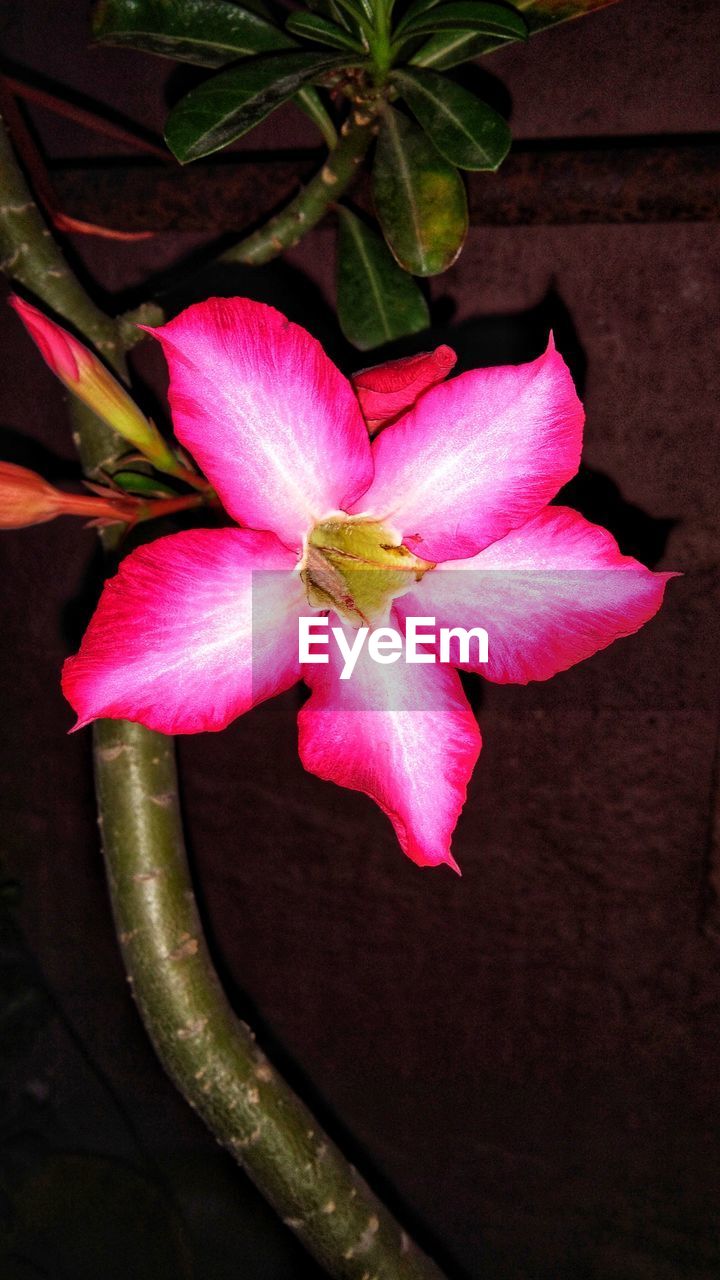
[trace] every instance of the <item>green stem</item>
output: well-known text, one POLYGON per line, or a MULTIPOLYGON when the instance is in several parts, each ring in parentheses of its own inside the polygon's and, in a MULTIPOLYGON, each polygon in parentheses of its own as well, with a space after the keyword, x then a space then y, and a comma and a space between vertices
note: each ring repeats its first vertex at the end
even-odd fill
POLYGON ((121 358, 122 348, 114 322, 93 303, 70 269, 37 207, 16 159, 4 124, 0 131, 0 188, 2 195, 0 206, 0 268, 34 294, 40 296, 47 305, 78 328, 113 366, 121 358))
MULTIPOLYGON (((93 303, 71 270, 38 209, 17 161, 3 121, 0 116, 0 270, 37 297, 59 317, 70 322, 122 377, 127 373, 123 344, 115 323, 93 303)), ((119 436, 86 407, 80 406, 72 418, 77 429, 75 437, 85 473, 93 479, 101 478, 105 469, 126 446, 119 436)))
MULTIPOLYGON (((114 915, 127 972, 143 1021, 163 1064, 178 1088, 320 1263, 338 1280, 443 1280, 435 1264, 419 1252, 264 1057, 248 1028, 234 1016, 219 983, 202 932, 184 850, 172 739, 127 722, 103 720, 94 725, 96 779, 101 830, 114 915)), ((0 227, 6 271, 76 327, 85 338, 99 344, 118 371, 124 366, 118 329, 89 300, 52 243, 0 127, 0 227)), ((84 459, 97 455, 99 439, 107 449, 107 429, 80 404, 77 413, 84 459)), ((368 125, 362 141, 369 143, 368 125)))
POLYGON ((440 1280, 441 1272, 419 1252, 318 1125, 309 1111, 271 1067, 248 1028, 234 1016, 213 969, 201 928, 183 846, 172 743, 170 739, 125 722, 101 721, 96 726, 96 780, 102 823, 102 834, 117 930, 138 1007, 163 1066, 192 1107, 197 1110, 221 1143, 236 1157, 288 1225, 330 1274, 343 1280, 440 1280))
POLYGON ((116 322, 120 332, 124 348, 128 351, 140 342, 145 339, 146 335, 138 325, 158 326, 164 323, 165 315, 163 308, 156 302, 148 300, 131 310, 118 317, 116 322))
POLYGON ((390 8, 381 0, 377 0, 375 11, 375 29, 373 37, 372 50, 375 75, 375 83, 379 86, 383 85, 392 62, 391 34, 390 25, 390 8))
POLYGON ((340 141, 321 170, 299 194, 278 214, 256 231, 225 252, 220 261, 262 265, 294 246, 322 219, 330 207, 349 186, 377 130, 376 112, 365 104, 355 108, 342 129, 340 141))

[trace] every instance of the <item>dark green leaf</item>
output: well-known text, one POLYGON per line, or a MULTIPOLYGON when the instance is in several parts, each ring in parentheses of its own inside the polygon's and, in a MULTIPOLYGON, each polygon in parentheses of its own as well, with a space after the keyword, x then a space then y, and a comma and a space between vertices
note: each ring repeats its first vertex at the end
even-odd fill
POLYGON ((375 9, 376 0, 335 0, 335 5, 336 9, 342 10, 354 21, 362 23, 363 21, 367 22, 374 28, 376 20, 375 9))
POLYGON ((523 39, 527 36, 527 28, 523 19, 515 10, 481 0, 456 0, 455 3, 440 4, 399 25, 396 35, 404 38, 448 30, 461 30, 474 31, 487 37, 504 41, 523 39))
POLYGON ((177 60, 208 67, 218 67, 246 56, 291 47, 295 43, 276 27, 253 11, 251 2, 245 9, 221 0, 132 0, 101 0, 94 9, 93 30, 96 39, 107 44, 128 46, 177 60))
POLYGON ((361 32, 364 20, 373 23, 372 10, 372 0, 305 0, 305 4, 308 9, 329 19, 343 28, 356 34, 361 32))
POLYGON ((454 165, 467 170, 496 170, 507 154, 511 143, 511 133, 506 121, 487 104, 446 77, 429 70, 404 69, 393 74, 393 82, 438 150, 454 165))
POLYGON ((144 473, 129 471, 119 471, 112 474, 112 481, 126 492, 143 496, 152 496, 173 497, 177 496, 177 491, 151 475, 144 473))
POLYGON ((616 0, 514 0, 515 7, 522 11, 531 33, 538 31, 565 21, 586 15, 618 1, 616 0))
MULTIPOLYGON (((488 51, 488 38, 475 32, 454 30, 437 34, 425 43, 410 59, 410 64, 442 71, 449 70, 488 51)), ((490 42, 491 49, 504 46, 508 43, 504 40, 501 45, 495 42, 490 42)))
POLYGON ((313 12, 322 15, 344 29, 351 30, 356 30, 358 26, 356 21, 351 21, 348 14, 333 0, 306 0, 306 7, 313 12))
POLYGON ((364 54, 368 51, 346 31, 320 15, 300 12, 290 16, 286 24, 286 29, 293 34, 318 43, 341 49, 349 49, 357 53, 364 54))
POLYGON ((427 327, 429 320, 427 304, 416 282, 398 265, 382 239, 348 209, 338 207, 339 227, 337 280, 337 304, 340 326, 347 339, 360 350, 368 350, 395 339, 415 333, 427 327))
POLYGON ((413 0, 402 16, 397 26, 397 30, 403 27, 417 16, 424 14, 430 9, 436 6, 441 0, 413 0))
POLYGON ((312 86, 305 86, 298 91, 293 100, 295 104, 316 126, 325 140, 330 150, 334 149, 338 141, 336 129, 330 116, 326 110, 319 94, 312 86))
POLYGON ((166 124, 165 137, 170 148, 182 164, 217 151, 247 133, 306 84, 330 69, 346 63, 346 59, 316 52, 294 51, 251 59, 216 75, 190 92, 171 112, 166 124))
MULTIPOLYGON (((425 67, 432 67, 439 71, 448 70, 464 62, 504 47, 507 42, 488 38, 472 30, 441 33, 431 38, 409 59, 413 64, 425 67)), ((521 10, 530 35, 562 22, 585 15, 616 2, 616 0, 515 0, 516 7, 521 10)))
POLYGON ((421 129, 397 110, 387 107, 377 144, 372 177, 375 208, 385 237, 395 258, 405 270, 420 276, 431 276, 446 270, 459 255, 467 232, 468 216, 465 188, 457 170, 442 157, 421 129))
MULTIPOLYGON (((255 53, 295 47, 295 42, 278 28, 262 19, 270 14, 261 0, 246 0, 244 8, 219 0, 101 0, 95 9, 94 26, 96 36, 102 43, 135 47, 160 55, 206 67, 218 67, 255 53)), ((299 91, 297 104, 314 122, 330 146, 335 146, 336 136, 332 123, 315 91, 309 87, 299 91)))

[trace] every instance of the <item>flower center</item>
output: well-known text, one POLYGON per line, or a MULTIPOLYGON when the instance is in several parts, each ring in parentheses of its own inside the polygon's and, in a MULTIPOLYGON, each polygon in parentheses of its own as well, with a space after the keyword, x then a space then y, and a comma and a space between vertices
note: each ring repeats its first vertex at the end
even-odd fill
POLYGON ((300 570, 309 603, 313 608, 332 609, 356 627, 387 622, 393 599, 410 590, 434 564, 417 557, 402 544, 398 534, 370 518, 338 513, 316 524, 310 534, 300 570))

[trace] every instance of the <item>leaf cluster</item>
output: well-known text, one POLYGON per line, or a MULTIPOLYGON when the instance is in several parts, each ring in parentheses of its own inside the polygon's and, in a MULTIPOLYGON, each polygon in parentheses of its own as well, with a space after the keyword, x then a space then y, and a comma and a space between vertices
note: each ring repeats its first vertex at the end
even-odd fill
POLYGON ((94 9, 94 36, 103 43, 129 46, 208 69, 212 74, 180 100, 168 116, 164 136, 175 157, 184 164, 214 153, 244 136, 290 99, 313 119, 332 151, 337 144, 337 125, 344 112, 370 110, 379 123, 372 167, 373 201, 381 235, 347 208, 339 219, 338 310, 344 333, 361 350, 425 328, 429 318, 422 288, 409 276, 426 277, 444 272, 459 256, 468 228, 467 197, 460 171, 495 171, 503 161, 512 142, 508 123, 494 108, 446 74, 461 63, 528 37, 531 32, 594 8, 608 0, 436 0, 307 0, 307 7, 290 11, 256 0, 244 0, 243 6, 226 0, 99 0, 94 9))

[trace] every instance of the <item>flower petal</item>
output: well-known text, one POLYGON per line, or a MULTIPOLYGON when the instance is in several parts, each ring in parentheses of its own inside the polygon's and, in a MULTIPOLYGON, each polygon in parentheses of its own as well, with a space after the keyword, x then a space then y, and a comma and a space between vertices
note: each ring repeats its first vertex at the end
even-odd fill
POLYGON ((230 514, 242 524, 275 532, 288 546, 300 547, 308 526, 331 511, 346 508, 367 488, 373 473, 367 431, 351 386, 309 334, 269 306, 244 299, 215 299, 191 306, 163 328, 148 330, 161 340, 171 373, 169 394, 176 434, 202 467, 230 514))
MULTIPOLYGON (((324 779, 369 795, 389 817, 404 852, 421 867, 446 863, 459 870, 450 851, 452 833, 465 800, 467 784, 480 751, 480 733, 455 671, 438 665, 406 665, 402 659, 392 666, 378 665, 368 657, 366 647, 348 681, 340 680, 336 645, 329 644, 329 665, 303 666, 303 676, 313 693, 299 713, 299 751, 304 768, 324 779)), ((350 642, 357 633, 343 627, 350 642)), ((332 626, 339 623, 331 614, 332 626)))
POLYGON ((425 559, 440 561, 473 555, 535 514, 578 469, 582 439, 583 412, 568 369, 551 340, 546 353, 530 364, 473 370, 429 390, 410 413, 381 433, 373 445, 376 479, 354 508, 392 524, 402 534, 404 542, 425 559))
POLYGON ((186 733, 220 729, 257 703, 291 686, 299 677, 297 618, 307 607, 300 579, 293 571, 295 557, 271 534, 235 529, 189 531, 163 538, 136 550, 122 562, 117 576, 107 582, 78 654, 65 662, 62 689, 79 716, 78 728, 98 717, 130 719, 165 733, 186 733))
POLYGON ((388 362, 359 371, 351 377, 351 381, 371 435, 409 410, 428 389, 445 379, 457 361, 457 357, 450 347, 443 345, 432 351, 388 362))
POLYGON ((470 660, 459 662, 458 640, 452 641, 450 652, 454 665, 479 672, 494 681, 520 683, 547 679, 611 644, 616 639, 634 633, 658 611, 670 573, 653 573, 631 557, 622 556, 612 535, 566 507, 547 507, 538 515, 472 559, 447 563, 426 575, 417 590, 395 602, 400 616, 434 616, 437 627, 484 627, 488 634, 488 664, 477 662, 477 645, 471 645, 470 660))

